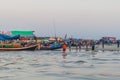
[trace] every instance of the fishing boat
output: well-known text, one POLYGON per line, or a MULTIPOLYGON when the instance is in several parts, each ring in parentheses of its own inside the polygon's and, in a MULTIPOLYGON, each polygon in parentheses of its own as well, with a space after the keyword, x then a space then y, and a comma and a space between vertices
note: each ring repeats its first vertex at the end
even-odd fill
POLYGON ((0 51, 15 51, 28 50, 35 50, 38 46, 38 44, 36 44, 32 45, 23 47, 19 47, 13 48, 15 47, 11 48, 8 48, 4 47, 0 48, 0 51))
POLYGON ((62 44, 52 44, 50 45, 44 45, 40 46, 40 50, 53 50, 62 48, 62 44))
POLYGON ((11 36, 3 34, 0 34, 0 51, 15 51, 28 50, 35 50, 38 46, 38 44, 36 43, 29 43, 21 42, 21 40, 19 40, 20 39, 20 35, 11 36), (14 40, 16 41, 13 41, 14 40), (18 42, 17 41, 18 39, 18 42))

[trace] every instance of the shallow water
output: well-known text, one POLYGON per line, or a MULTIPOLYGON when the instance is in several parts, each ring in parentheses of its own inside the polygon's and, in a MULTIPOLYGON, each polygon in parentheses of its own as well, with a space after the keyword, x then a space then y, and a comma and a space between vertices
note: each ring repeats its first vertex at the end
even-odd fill
POLYGON ((85 51, 76 52, 76 51, 69 52, 69 51, 66 52, 67 54, 66 58, 63 58, 62 53, 62 52, 58 50, 55 51, 12 51, 8 52, 4 51, 0 52, 0 80, 63 80, 61 79, 68 80, 120 80, 120 52, 111 52, 107 51, 103 52, 101 51, 97 52, 85 51))

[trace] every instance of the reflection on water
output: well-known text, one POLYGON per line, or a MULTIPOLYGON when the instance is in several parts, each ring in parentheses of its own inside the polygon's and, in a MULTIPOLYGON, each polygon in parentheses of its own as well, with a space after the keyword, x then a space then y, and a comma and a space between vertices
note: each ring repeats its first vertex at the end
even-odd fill
POLYGON ((99 51, 99 52, 84 51, 76 52, 66 52, 65 57, 62 51, 17 51, 10 52, 2 51, 4 52, 0 52, 0 80, 59 80, 63 79, 68 80, 114 80, 120 80, 120 53, 118 52, 108 52, 110 51, 103 52, 99 51))

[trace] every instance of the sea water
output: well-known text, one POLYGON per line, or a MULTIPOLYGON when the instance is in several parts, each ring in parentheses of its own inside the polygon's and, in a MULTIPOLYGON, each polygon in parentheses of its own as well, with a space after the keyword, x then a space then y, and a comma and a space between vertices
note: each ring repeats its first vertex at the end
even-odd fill
POLYGON ((0 80, 120 80, 120 52, 116 51, 111 51, 113 52, 107 51, 103 51, 105 52, 100 51, 96 52, 88 51, 81 50, 83 51, 68 51, 66 52, 67 56, 62 56, 62 54, 63 54, 61 50, 58 50, 54 51, 1 51, 0 54, 0 80))

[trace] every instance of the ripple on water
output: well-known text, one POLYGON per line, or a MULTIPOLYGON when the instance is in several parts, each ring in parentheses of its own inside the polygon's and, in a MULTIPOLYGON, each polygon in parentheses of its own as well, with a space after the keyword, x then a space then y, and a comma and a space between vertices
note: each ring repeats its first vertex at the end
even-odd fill
POLYGON ((86 61, 80 60, 75 62, 76 63, 80 63, 83 64, 88 62, 86 61))
POLYGON ((11 68, 0 66, 0 70, 9 70, 11 68))
POLYGON ((35 68, 36 67, 43 67, 50 66, 50 64, 45 64, 33 63, 34 64, 29 64, 30 66, 35 68))
POLYGON ((92 57, 92 55, 94 55, 89 52, 76 52, 78 53, 67 52, 68 56, 67 54, 66 59, 63 59, 61 51, 23 51, 19 52, 15 51, 16 52, 0 52, 0 74, 0 79, 7 80, 35 80, 39 79, 52 80, 59 80, 63 79, 68 80, 120 80, 120 68, 119 70, 120 64, 119 65, 120 61, 119 53, 109 52, 100 52, 93 54, 96 56, 92 57))
POLYGON ((0 79, 6 79, 4 80, 12 79, 16 77, 17 76, 13 74, 3 73, 1 74, 0 75, 0 79))
POLYGON ((104 61, 110 61, 112 59, 108 59, 98 58, 93 58, 92 60, 104 61))

